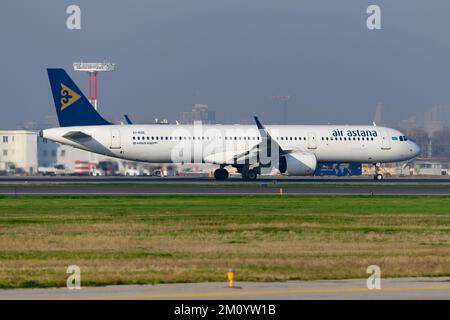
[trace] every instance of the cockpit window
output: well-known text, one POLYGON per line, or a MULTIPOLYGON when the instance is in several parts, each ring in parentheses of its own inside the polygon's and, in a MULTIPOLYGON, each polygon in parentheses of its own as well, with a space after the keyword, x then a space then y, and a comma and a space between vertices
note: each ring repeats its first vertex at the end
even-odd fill
POLYGON ((392 140, 399 140, 403 142, 403 141, 407 141, 409 140, 406 136, 402 136, 396 137, 398 136, 394 136, 393 135, 392 140))

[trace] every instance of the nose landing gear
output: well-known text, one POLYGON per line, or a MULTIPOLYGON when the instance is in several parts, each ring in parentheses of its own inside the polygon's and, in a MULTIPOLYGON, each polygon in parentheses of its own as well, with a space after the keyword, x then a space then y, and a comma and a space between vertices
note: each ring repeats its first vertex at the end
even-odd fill
POLYGON ((374 178, 375 181, 382 181, 384 177, 383 176, 381 173, 381 164, 379 163, 375 163, 374 165, 373 163, 375 171, 374 178))
POLYGON ((375 174, 374 176, 374 180, 379 181, 383 180, 383 175, 381 174, 375 174))

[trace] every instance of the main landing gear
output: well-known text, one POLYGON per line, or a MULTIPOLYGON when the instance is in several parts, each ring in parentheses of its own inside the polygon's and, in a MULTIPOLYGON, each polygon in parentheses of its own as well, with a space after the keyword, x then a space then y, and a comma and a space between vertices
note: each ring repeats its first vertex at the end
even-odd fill
POLYGON ((374 178, 375 181, 381 181, 383 180, 383 176, 380 172, 381 170, 380 166, 382 165, 379 163, 375 163, 374 165, 373 163, 375 171, 374 178))
POLYGON ((257 174, 256 170, 252 169, 248 169, 250 170, 244 170, 242 173, 242 179, 245 180, 249 181, 253 181, 257 179, 257 174))
MULTIPOLYGON (((259 172, 260 174, 259 168, 255 168, 251 169, 247 166, 248 167, 243 166, 245 167, 238 167, 238 172, 242 174, 242 179, 246 181, 253 181, 257 179, 259 172)), ((217 180, 224 180, 228 179, 229 175, 228 171, 223 167, 220 167, 214 171, 214 178, 217 180)))
POLYGON ((219 168, 214 171, 214 176, 216 180, 224 180, 228 179, 229 175, 228 171, 226 169, 222 168, 219 168))
POLYGON ((252 181, 256 180, 259 173, 259 168, 255 168, 251 169, 247 166, 244 166, 241 171, 242 177, 242 179, 248 181, 252 181))

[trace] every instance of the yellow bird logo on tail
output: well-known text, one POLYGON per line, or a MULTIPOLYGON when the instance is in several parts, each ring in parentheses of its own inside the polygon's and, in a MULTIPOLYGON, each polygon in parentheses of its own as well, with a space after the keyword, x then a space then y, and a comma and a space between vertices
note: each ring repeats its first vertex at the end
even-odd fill
POLYGON ((63 110, 71 105, 77 101, 81 98, 81 96, 68 87, 62 83, 61 84, 61 88, 60 95, 61 93, 61 98, 60 103, 61 101, 61 106, 60 110, 63 110))

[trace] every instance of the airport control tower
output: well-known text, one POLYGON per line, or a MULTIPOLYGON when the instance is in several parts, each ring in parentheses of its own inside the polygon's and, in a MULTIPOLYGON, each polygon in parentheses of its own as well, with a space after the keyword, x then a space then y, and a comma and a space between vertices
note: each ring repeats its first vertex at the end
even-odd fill
POLYGON ((106 62, 97 63, 75 62, 73 65, 75 71, 83 71, 88 73, 89 85, 89 90, 88 88, 89 95, 88 99, 97 111, 97 73, 100 72, 115 71, 115 64, 104 61, 106 62))

